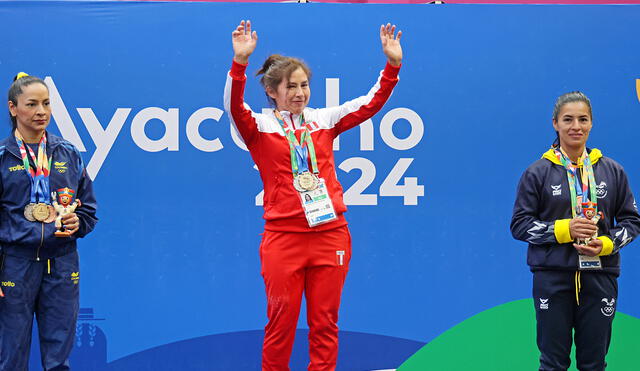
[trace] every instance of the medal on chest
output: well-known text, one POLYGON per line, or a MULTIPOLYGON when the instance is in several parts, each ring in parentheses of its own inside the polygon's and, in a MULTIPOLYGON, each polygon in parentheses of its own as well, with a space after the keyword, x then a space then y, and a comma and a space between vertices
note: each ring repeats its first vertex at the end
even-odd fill
MULTIPOLYGON (((293 129, 288 129, 281 114, 277 111, 273 111, 275 116, 283 130, 289 146, 294 188, 298 193, 304 213, 310 227, 314 227, 318 225, 330 222, 337 219, 333 204, 324 180, 319 175, 318 163, 314 146, 310 131, 304 119, 303 115, 300 115, 301 126, 304 130, 300 137, 300 141, 297 140, 293 129), (309 169, 309 161, 311 164, 311 169, 309 169)), ((294 129, 293 117, 291 116, 291 125, 294 129)))
MULTIPOLYGON (((573 164, 567 155, 561 150, 556 149, 555 154, 565 168, 569 185, 571 204, 572 217, 577 217, 584 218, 595 221, 597 223, 604 213, 597 211, 597 195, 595 178, 592 164, 586 150, 578 160, 578 164, 573 164), (582 171, 580 171, 579 165, 581 165, 582 171)), ((599 256, 589 256, 578 253, 578 269, 583 270, 597 270, 602 269, 602 264, 599 256)), ((577 238, 574 242, 578 245, 586 246, 599 235, 597 230, 591 237, 585 238, 577 238)))
POLYGON ((14 133, 16 142, 19 148, 24 167, 30 182, 30 201, 26 206, 23 213, 27 221, 48 223, 52 222, 55 217, 55 213, 52 208, 49 196, 49 179, 51 163, 51 159, 47 157, 46 148, 47 141, 45 132, 38 143, 38 149, 37 156, 29 146, 25 145, 24 140, 17 128, 14 133), (30 164, 28 155, 35 165, 35 170, 30 164))

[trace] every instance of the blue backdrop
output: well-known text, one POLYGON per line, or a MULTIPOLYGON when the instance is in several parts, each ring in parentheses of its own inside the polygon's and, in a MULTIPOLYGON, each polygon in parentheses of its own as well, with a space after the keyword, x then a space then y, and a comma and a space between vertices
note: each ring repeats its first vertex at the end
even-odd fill
MULTIPOLYGON (((219 369, 256 369, 259 363, 261 331, 266 322, 266 303, 257 254, 262 226, 260 201, 261 183, 248 153, 235 142, 222 103, 223 86, 232 56, 230 33, 241 19, 251 19, 259 35, 258 47, 250 62, 251 74, 271 52, 303 57, 313 69, 311 107, 334 105, 366 93, 385 63, 378 36, 379 24, 393 21, 403 30, 404 65, 394 95, 372 122, 342 135, 336 153, 338 176, 345 189, 353 241, 353 259, 343 295, 339 325, 343 329, 341 367, 362 354, 376 353, 363 368, 392 368, 450 327, 484 310, 531 295, 531 276, 525 262, 526 244, 512 240, 509 225, 516 185, 522 171, 546 150, 555 137, 550 120, 554 98, 568 91, 583 90, 593 101, 594 125, 589 143, 625 166, 635 193, 640 193, 640 167, 637 161, 640 61, 636 32, 640 19, 640 6, 545 6, 260 4, 0 1, 0 33, 5 37, 0 58, 0 80, 8 85, 18 70, 45 77, 52 93, 53 119, 49 129, 78 145, 95 181, 100 221, 93 234, 81 241, 81 304, 86 312, 79 324, 78 348, 100 345, 78 363, 98 369, 161 369, 152 360, 162 358, 164 366, 190 358, 188 370, 213 367, 203 356, 216 357, 219 369)), ((640 318, 640 257, 636 241, 624 249, 618 311, 640 318)), ((269 106, 256 78, 248 77, 246 99, 255 110, 269 106)), ((304 346, 297 343, 295 357, 304 357, 304 346)), ((306 328, 303 313, 298 327, 306 328)))

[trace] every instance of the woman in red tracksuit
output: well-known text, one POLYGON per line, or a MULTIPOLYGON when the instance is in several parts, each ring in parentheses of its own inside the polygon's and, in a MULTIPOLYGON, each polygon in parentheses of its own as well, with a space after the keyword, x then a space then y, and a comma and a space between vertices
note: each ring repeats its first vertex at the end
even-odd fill
POLYGON ((380 110, 387 100, 397 82, 402 56, 400 41, 401 32, 395 33, 395 26, 381 26, 380 35, 383 51, 388 61, 378 80, 368 94, 336 107, 313 109, 307 107, 310 95, 310 71, 304 62, 295 58, 273 55, 266 60, 258 73, 265 91, 274 109, 267 113, 255 113, 244 102, 245 72, 249 57, 256 48, 257 35, 251 28, 250 21, 242 21, 232 33, 234 57, 225 88, 224 103, 231 121, 243 139, 260 172, 264 187, 264 208, 265 230, 260 249, 262 272, 266 287, 269 321, 265 329, 262 363, 262 370, 288 370, 303 291, 307 302, 307 319, 309 327, 310 361, 309 370, 333 370, 336 366, 338 343, 338 313, 342 288, 346 276, 351 255, 351 238, 343 213, 347 210, 342 198, 343 190, 337 179, 333 154, 333 141, 341 133, 367 120, 380 110))

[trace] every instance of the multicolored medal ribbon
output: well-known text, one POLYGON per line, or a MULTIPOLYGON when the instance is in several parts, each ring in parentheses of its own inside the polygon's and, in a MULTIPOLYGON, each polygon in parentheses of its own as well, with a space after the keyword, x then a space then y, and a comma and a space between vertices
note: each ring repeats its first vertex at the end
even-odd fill
POLYGON ((316 154, 311 134, 302 114, 300 116, 300 121, 301 125, 304 129, 299 143, 295 135, 295 128, 288 129, 281 114, 275 109, 274 114, 283 130, 289 144, 290 150, 290 155, 292 167, 292 172, 294 177, 293 184, 295 189, 300 192, 305 192, 313 190, 318 187, 319 179, 318 177, 319 173, 316 154), (312 172, 309 171, 308 162, 309 157, 311 160, 312 172))
POLYGON ((30 199, 30 203, 25 207, 24 214, 26 219, 30 221, 36 221, 48 223, 52 222, 55 218, 56 213, 51 205, 49 193, 49 178, 51 162, 46 153, 46 133, 43 134, 38 145, 38 152, 37 157, 31 148, 24 145, 24 140, 19 131, 15 130, 14 135, 19 148, 25 170, 29 177, 31 186, 30 199), (27 150, 36 167, 35 170, 31 167, 27 155, 27 150))
POLYGON ((566 169, 571 197, 572 211, 572 216, 582 215, 583 211, 583 204, 593 205, 594 211, 597 214, 597 199, 595 178, 592 165, 589 157, 585 151, 578 160, 578 164, 574 165, 565 153, 562 150, 554 149, 555 154, 558 159, 566 169), (579 180, 578 175, 578 165, 582 162, 583 171, 579 180))

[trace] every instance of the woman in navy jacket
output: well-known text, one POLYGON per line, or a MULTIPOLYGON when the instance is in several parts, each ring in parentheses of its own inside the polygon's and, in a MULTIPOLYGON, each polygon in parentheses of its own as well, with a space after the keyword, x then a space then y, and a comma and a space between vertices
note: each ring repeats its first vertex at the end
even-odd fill
POLYGON ((592 125, 592 111, 589 99, 582 92, 570 92, 559 97, 554 109, 552 122, 558 137, 556 143, 525 171, 520 180, 511 223, 513 237, 528 243, 527 262, 533 274, 533 296, 537 322, 537 344, 541 353, 539 370, 565 370, 569 368, 573 329, 575 336, 577 368, 581 370, 604 370, 606 366, 605 358, 610 342, 611 328, 617 301, 617 278, 620 272, 620 249, 640 233, 640 217, 624 169, 616 162, 605 156, 597 149, 586 148, 586 144, 592 125))
POLYGON ((28 370, 33 315, 35 314, 38 324, 42 365, 45 370, 70 370, 68 358, 73 346, 79 303, 79 270, 76 240, 92 231, 96 223, 96 203, 91 180, 88 176, 78 150, 70 143, 46 131, 51 115, 48 89, 43 80, 21 73, 15 79, 8 93, 8 104, 13 128, 10 136, 0 142, 0 371, 28 370), (58 230, 53 222, 56 218, 56 202, 59 209, 67 203, 77 207, 61 217, 62 229, 58 230))

